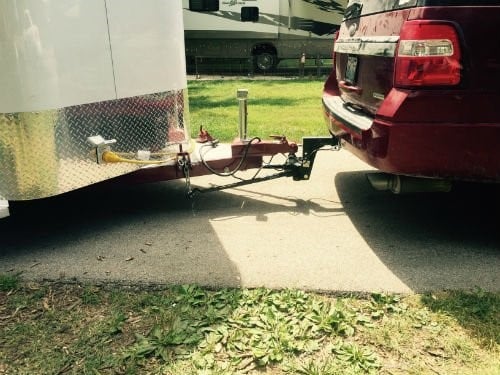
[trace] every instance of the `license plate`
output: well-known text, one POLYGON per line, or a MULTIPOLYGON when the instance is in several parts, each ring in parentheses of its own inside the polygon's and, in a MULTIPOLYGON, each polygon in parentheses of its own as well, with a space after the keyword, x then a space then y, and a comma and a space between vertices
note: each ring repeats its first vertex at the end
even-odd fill
POLYGON ((356 83, 357 74, 358 58, 357 56, 348 56, 347 66, 346 68, 345 75, 345 79, 346 83, 351 84, 351 85, 356 83))

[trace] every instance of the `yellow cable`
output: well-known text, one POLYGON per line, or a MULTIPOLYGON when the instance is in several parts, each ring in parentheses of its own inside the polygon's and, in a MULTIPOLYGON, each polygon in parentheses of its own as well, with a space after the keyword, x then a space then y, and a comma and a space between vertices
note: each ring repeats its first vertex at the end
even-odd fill
MULTIPOLYGON (((108 163, 127 163, 131 164, 150 165, 154 165, 163 164, 167 162, 175 159, 175 156, 166 159, 158 160, 141 160, 125 158, 112 151, 105 151, 102 156, 102 160, 108 163)), ((190 154, 194 151, 195 147, 194 141, 190 138, 190 148, 186 152, 190 154)))
POLYGON ((159 164, 163 164, 168 161, 174 159, 172 158, 161 160, 143 160, 129 159, 121 157, 115 153, 111 151, 105 151, 102 156, 102 160, 106 162, 107 163, 124 163, 137 164, 146 165, 159 164))
MULTIPOLYGON (((170 149, 170 151, 166 151, 150 152, 150 156, 168 156, 168 155, 172 156, 176 154, 176 152, 172 152, 170 149)), ((136 154, 137 153, 129 152, 115 152, 115 154, 121 157, 127 158, 130 157, 134 157, 136 154)))

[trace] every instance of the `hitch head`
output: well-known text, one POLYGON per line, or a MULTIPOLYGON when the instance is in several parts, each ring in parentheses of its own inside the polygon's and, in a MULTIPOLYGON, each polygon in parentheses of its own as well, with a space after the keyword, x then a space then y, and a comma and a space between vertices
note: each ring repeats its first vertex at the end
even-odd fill
POLYGON ((302 141, 303 149, 303 153, 300 166, 294 169, 293 179, 296 181, 305 180, 309 180, 314 163, 317 152, 324 146, 332 146, 332 150, 340 150, 340 140, 336 137, 332 136, 330 137, 304 137, 302 141))

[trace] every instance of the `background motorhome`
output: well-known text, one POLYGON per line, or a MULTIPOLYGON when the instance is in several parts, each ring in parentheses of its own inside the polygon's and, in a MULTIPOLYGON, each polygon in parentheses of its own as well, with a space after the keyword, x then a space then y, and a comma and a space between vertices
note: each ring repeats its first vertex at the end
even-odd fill
POLYGON ((197 58, 228 58, 251 59, 256 70, 263 72, 274 70, 281 59, 299 59, 303 52, 308 58, 321 59, 329 59, 332 55, 332 41, 334 32, 339 28, 346 0, 333 1, 305 0, 183 0, 186 55, 188 62, 192 62, 197 58))

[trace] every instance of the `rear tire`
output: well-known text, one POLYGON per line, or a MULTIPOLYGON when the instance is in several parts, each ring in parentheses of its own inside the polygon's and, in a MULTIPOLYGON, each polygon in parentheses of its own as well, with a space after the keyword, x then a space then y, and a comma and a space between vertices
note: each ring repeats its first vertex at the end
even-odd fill
POLYGON ((278 60, 276 54, 266 51, 265 51, 257 53, 254 57, 256 71, 264 73, 273 71, 276 68, 278 60))

